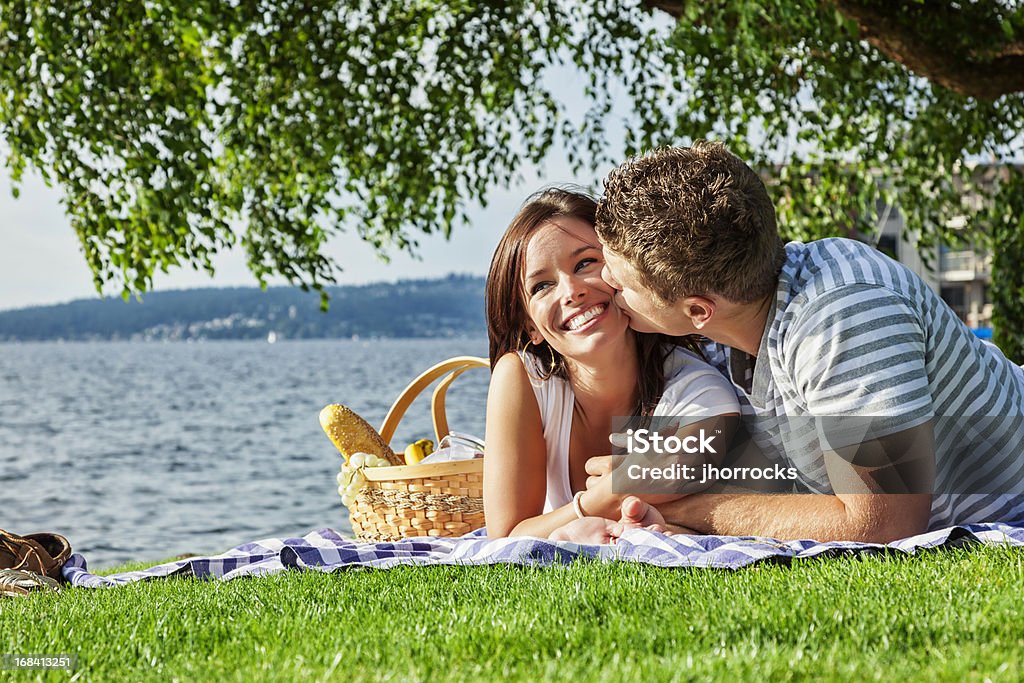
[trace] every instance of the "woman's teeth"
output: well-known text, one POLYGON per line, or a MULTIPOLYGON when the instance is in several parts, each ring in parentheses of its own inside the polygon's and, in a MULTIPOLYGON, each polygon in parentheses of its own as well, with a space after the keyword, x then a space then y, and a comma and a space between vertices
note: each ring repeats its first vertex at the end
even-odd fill
POLYGON ((597 305, 578 315, 572 318, 566 326, 566 328, 573 331, 578 329, 597 316, 604 312, 606 305, 597 305))

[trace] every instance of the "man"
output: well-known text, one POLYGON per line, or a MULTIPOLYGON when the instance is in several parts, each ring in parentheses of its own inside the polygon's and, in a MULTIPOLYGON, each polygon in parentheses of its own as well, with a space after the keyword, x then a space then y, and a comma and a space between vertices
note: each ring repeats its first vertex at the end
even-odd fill
MULTIPOLYGON (((1024 372, 993 347, 976 339, 932 290, 912 272, 864 244, 845 238, 783 244, 778 233, 774 209, 759 175, 718 143, 697 142, 693 147, 662 149, 627 162, 608 175, 595 226, 606 251, 605 279, 618 291, 616 299, 638 331, 707 337, 709 358, 733 382, 756 440, 767 457, 793 465, 799 476, 792 494, 694 494, 658 507, 668 522, 703 533, 884 542, 936 528, 975 521, 1024 521, 1021 413, 1024 406, 1024 372), (808 419, 835 422, 862 419, 848 436, 846 427, 804 429, 797 422, 808 419)), ((656 512, 632 500, 625 521, 660 522, 656 512)), ((588 470, 609 477, 607 462, 595 460, 588 470)))

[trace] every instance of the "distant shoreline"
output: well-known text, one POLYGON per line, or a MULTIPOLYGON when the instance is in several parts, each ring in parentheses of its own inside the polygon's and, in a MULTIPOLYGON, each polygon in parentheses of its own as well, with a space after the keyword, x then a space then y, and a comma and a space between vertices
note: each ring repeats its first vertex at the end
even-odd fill
POLYGON ((484 277, 453 274, 442 278, 326 288, 331 301, 327 313, 321 311, 319 294, 290 287, 252 288, 209 288, 150 293, 141 301, 114 299, 90 299, 61 304, 0 311, 0 342, 55 341, 142 341, 348 339, 451 339, 486 335, 484 315, 484 277))

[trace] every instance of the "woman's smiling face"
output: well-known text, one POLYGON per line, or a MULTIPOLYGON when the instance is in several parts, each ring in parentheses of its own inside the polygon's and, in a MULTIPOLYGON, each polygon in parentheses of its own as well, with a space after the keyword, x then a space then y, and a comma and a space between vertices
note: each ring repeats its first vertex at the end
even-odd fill
POLYGON ((542 338, 567 359, 579 358, 609 338, 623 339, 628 327, 628 320, 613 301, 614 290, 601 277, 604 262, 601 245, 592 226, 583 220, 571 217, 559 217, 545 223, 536 230, 527 244, 524 262, 523 293, 530 324, 531 339, 536 343, 542 338))

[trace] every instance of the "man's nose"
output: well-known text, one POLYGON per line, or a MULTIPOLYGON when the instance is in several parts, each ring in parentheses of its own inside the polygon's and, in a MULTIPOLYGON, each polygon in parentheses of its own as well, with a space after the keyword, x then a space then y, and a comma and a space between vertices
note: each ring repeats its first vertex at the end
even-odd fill
POLYGON ((601 276, 605 283, 617 290, 620 289, 617 283, 611 274, 608 268, 607 264, 602 266, 601 272, 601 276))

